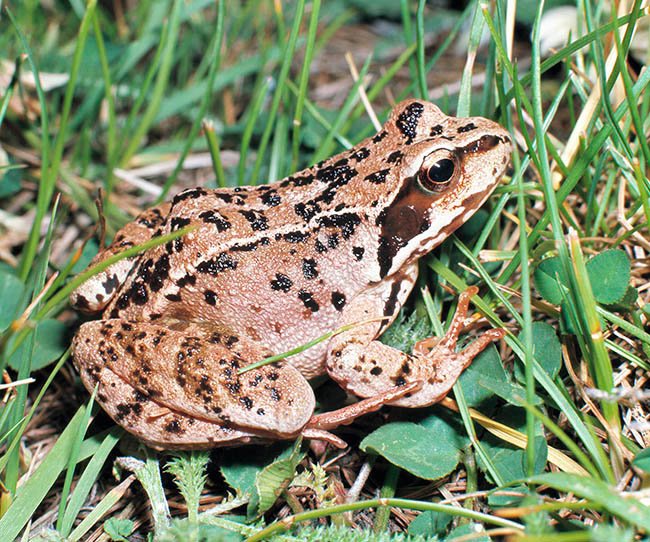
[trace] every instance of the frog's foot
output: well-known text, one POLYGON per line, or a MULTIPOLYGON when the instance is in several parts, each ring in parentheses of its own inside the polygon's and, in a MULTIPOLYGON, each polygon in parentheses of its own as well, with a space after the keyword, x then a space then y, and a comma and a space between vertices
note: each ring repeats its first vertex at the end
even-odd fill
POLYGON ((99 383, 98 400, 116 421, 145 440, 161 448, 172 447, 194 448, 216 446, 222 441, 244 441, 250 435, 264 440, 296 437, 312 416, 315 402, 311 387, 293 366, 273 364, 238 375, 238 369, 268 356, 266 349, 244 337, 238 337, 215 325, 161 319, 154 322, 128 322, 117 319, 88 322, 82 325, 72 343, 72 355, 84 383, 90 391, 99 383), (195 440, 202 430, 206 434, 202 445, 195 440), (231 438, 230 428, 240 432, 231 438), (181 430, 192 434, 189 438, 181 434, 181 430), (220 427, 207 429, 212 424, 220 427))
POLYGON ((457 309, 447 332, 442 338, 432 337, 420 341, 413 347, 413 355, 418 356, 430 357, 449 356, 454 357, 454 364, 462 363, 462 370, 469 366, 474 358, 486 347, 491 343, 505 336, 507 332, 502 328, 488 330, 479 337, 470 345, 459 352, 455 352, 456 345, 460 334, 464 326, 467 315, 470 300, 478 291, 478 287, 470 286, 459 295, 457 309))
MULTIPOLYGON (((502 329, 494 329, 486 332, 460 352, 455 352, 456 344, 467 315, 470 298, 477 292, 477 288, 471 286, 459 296, 458 308, 448 331, 444 337, 426 339, 418 343, 410 355, 371 339, 371 330, 359 329, 355 335, 344 333, 332 339, 328 371, 344 388, 361 397, 372 397, 392 387, 422 381, 422 388, 418 391, 391 401, 391 405, 406 407, 421 407, 433 404, 443 399, 450 390, 462 372, 487 345, 505 335, 506 331, 502 329)), ((361 307, 367 313, 373 313, 366 308, 369 304, 366 300, 361 307)), ((353 315, 357 320, 362 319, 357 315, 353 315)))
POLYGON ((384 405, 393 401, 411 394, 419 390, 422 386, 422 382, 415 382, 391 389, 372 397, 333 411, 314 415, 302 432, 303 437, 311 439, 322 440, 327 442, 338 448, 344 449, 348 445, 341 439, 335 435, 331 434, 328 430, 352 423, 359 417, 378 410, 384 405))

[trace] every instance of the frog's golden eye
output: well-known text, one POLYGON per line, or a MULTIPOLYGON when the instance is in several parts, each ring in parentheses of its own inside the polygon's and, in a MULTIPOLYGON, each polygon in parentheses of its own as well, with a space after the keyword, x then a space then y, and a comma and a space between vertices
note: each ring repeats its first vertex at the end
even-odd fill
POLYGON ((424 190, 436 193, 443 192, 457 180, 460 174, 460 165, 457 156, 450 150, 442 149, 427 156, 424 160, 418 174, 419 183, 424 190))

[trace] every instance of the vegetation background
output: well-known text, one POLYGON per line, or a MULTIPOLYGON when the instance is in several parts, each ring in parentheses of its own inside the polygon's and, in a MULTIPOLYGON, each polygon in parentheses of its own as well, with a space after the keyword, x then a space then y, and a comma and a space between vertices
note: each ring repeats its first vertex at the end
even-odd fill
MULTIPOLYGON (((642 540, 650 530, 650 509, 647 505, 648 440, 646 383, 648 364, 648 200, 648 25, 642 1, 579 2, 563 12, 548 13, 561 2, 468 1, 462 11, 442 0, 307 1, 123 0, 0 0, 0 357, 6 389, 0 408, 0 540, 242 540, 258 540, 294 525, 282 540, 384 540, 399 532, 434 540, 642 540), (295 443, 193 454, 157 454, 142 447, 108 419, 82 388, 69 360, 69 341, 80 321, 66 299, 98 247, 96 196, 101 188, 107 238, 142 209, 191 185, 210 187, 272 182, 349 146, 374 132, 372 113, 383 121, 391 105, 407 95, 433 100, 451 114, 488 116, 510 129, 517 143, 509 175, 477 216, 422 264, 418 290, 384 340, 407 350, 419 338, 443 332, 457 295, 470 283, 482 287, 474 306, 494 327, 505 326, 511 332, 503 344, 478 358, 441 405, 415 412, 387 409, 339 431, 351 447, 343 454, 295 443)), ((327 383, 318 389, 323 411, 344 399, 327 383)), ((470 325, 470 335, 487 324, 470 325)))

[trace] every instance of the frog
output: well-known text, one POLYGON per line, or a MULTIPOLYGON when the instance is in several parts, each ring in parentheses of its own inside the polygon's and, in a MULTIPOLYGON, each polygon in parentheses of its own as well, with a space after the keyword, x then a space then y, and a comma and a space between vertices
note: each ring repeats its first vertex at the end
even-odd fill
POLYGON ((470 218, 491 194, 508 168, 512 146, 510 134, 496 122, 480 117, 458 118, 444 114, 434 103, 410 98, 394 106, 381 130, 349 149, 275 183, 212 189, 196 187, 180 191, 171 201, 151 207, 117 232, 111 245, 98 252, 91 266, 145 241, 189 227, 187 234, 114 263, 82 284, 70 295, 73 308, 100 318, 83 322, 72 340, 72 358, 84 384, 115 422, 155 449, 199 449, 303 437, 324 440, 343 448, 346 443, 330 431, 384 405, 418 408, 443 400, 462 372, 487 345, 506 335, 504 329, 489 329, 458 353, 455 348, 475 287, 460 294, 457 310, 445 337, 422 340, 408 354, 377 341, 405 303, 418 278, 418 262, 470 218), (338 410, 314 415, 315 397, 309 380, 324 374, 361 400, 338 410), (287 352, 337 329, 330 338, 285 359, 245 371, 246 367, 273 355, 287 352))

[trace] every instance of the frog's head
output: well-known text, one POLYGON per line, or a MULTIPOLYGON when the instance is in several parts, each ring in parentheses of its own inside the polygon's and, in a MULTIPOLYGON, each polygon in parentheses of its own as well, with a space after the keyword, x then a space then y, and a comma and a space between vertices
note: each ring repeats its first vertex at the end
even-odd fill
POLYGON ((437 106, 424 101, 406 100, 395 107, 384 127, 385 131, 401 142, 399 163, 395 175, 400 181, 377 220, 377 225, 381 227, 378 250, 378 259, 381 277, 391 274, 408 262, 429 252, 455 230, 469 219, 495 189, 509 162, 512 147, 509 133, 495 122, 482 118, 457 118, 444 115, 437 106))

